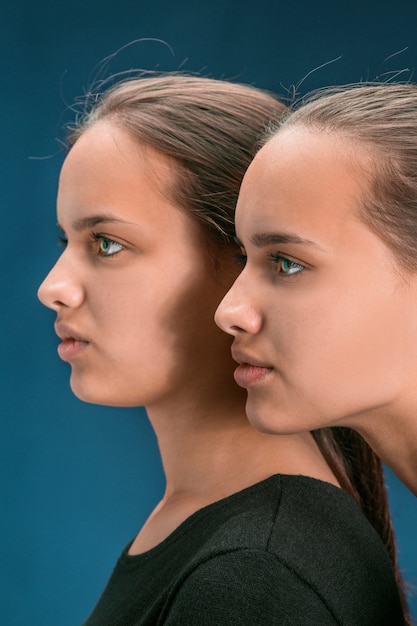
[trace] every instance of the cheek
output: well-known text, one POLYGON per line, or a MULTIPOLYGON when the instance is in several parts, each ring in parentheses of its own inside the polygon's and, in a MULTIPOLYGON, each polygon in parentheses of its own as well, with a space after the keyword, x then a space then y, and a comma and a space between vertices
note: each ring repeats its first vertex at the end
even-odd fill
POLYGON ((322 344, 323 334, 328 324, 324 314, 328 314, 328 311, 317 308, 314 300, 310 302, 304 297, 297 297, 292 294, 277 294, 272 293, 265 299, 273 306, 268 306, 266 316, 264 314, 263 331, 268 341, 283 358, 285 363, 287 359, 294 364, 296 360, 306 360, 310 358, 310 354, 317 354, 317 344, 322 344))
POLYGON ((301 389, 310 389, 309 394, 326 397, 330 394, 341 399, 347 394, 350 399, 368 399, 372 402, 385 401, 394 393, 401 381, 404 371, 403 357, 404 349, 404 331, 398 323, 400 312, 393 296, 387 298, 387 294, 368 292, 358 290, 321 298, 320 305, 304 306, 275 320, 277 331, 276 347, 282 358, 283 375, 292 385, 301 389))
POLYGON ((376 324, 372 306, 355 291, 326 289, 287 293, 270 295, 269 302, 276 301, 276 306, 270 310, 265 322, 265 332, 278 353, 293 367, 325 367, 335 361, 343 361, 347 354, 362 350, 365 342, 371 333, 375 338, 375 344, 386 332, 390 325, 383 320, 376 324))

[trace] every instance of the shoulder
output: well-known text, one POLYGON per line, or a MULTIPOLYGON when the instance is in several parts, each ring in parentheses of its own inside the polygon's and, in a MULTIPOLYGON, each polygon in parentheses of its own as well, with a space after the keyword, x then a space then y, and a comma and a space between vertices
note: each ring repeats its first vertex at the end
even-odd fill
POLYGON ((168 625, 181 624, 205 626, 215 624, 219 626, 226 624, 256 625, 260 626, 286 622, 292 626, 305 625, 306 616, 314 623, 319 623, 323 626, 334 625, 338 623, 325 603, 309 585, 302 580, 274 555, 264 551, 240 549, 222 554, 217 554, 197 566, 185 579, 177 590, 173 598, 164 624, 168 625))
MULTIPOLYGON (((227 500, 228 514, 220 520, 216 514, 213 518, 213 534, 204 532, 206 540, 185 568, 172 610, 185 611, 188 619, 183 622, 193 624, 191 612, 210 615, 211 623, 267 624, 284 622, 289 625, 305 624, 307 615, 311 623, 326 624, 401 624, 401 609, 392 567, 385 547, 357 505, 347 493, 327 483, 300 476, 275 476, 227 500)), ((209 532, 210 523, 203 527, 209 532)))
MULTIPOLYGON (((201 539, 201 527, 205 526, 204 541, 201 545, 204 551, 212 549, 216 551, 249 548, 264 550, 281 556, 281 553, 305 556, 304 550, 307 546, 312 552, 326 548, 331 540, 333 546, 347 551, 351 557, 358 555, 352 548, 352 542, 356 545, 365 546, 365 552, 375 555, 375 551, 383 555, 385 550, 377 534, 369 523, 352 497, 344 491, 328 483, 304 476, 282 475, 275 475, 201 511, 192 521, 196 536, 201 539)), ((328 557, 328 549, 323 550, 328 557)))
POLYGON ((381 568, 390 571, 388 554, 378 534, 368 521, 358 505, 348 493, 330 484, 318 480, 300 476, 282 476, 279 504, 271 531, 268 547, 272 552, 277 551, 283 559, 314 563, 318 566, 320 561, 324 564, 335 560, 332 556, 337 553, 340 557, 335 564, 337 570, 343 570, 343 563, 349 571, 349 567, 357 565, 357 574, 366 570, 367 564, 375 571, 375 560, 381 563, 381 568))
POLYGON ((276 475, 201 511, 187 527, 186 539, 188 544, 193 546, 189 562, 192 566, 216 554, 242 550, 263 551, 275 557, 290 569, 299 572, 301 578, 308 580, 313 574, 318 584, 323 585, 324 572, 342 578, 355 570, 357 579, 366 582, 370 571, 376 583, 390 585, 392 581, 392 570, 387 551, 380 538, 351 496, 333 485, 314 479, 302 476, 276 475))

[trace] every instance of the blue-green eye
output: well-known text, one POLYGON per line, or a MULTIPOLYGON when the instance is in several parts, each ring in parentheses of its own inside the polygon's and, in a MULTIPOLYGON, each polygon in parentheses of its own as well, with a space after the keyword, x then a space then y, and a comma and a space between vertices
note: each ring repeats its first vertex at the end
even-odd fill
POLYGON ((277 265, 277 273, 283 276, 287 276, 298 273, 304 269, 304 266, 281 255, 272 253, 268 253, 268 257, 273 263, 277 265))
POLYGON ((98 248, 97 252, 99 256, 108 257, 113 256, 119 252, 124 249, 124 246, 116 241, 112 240, 112 239, 102 235, 94 233, 92 233, 93 240, 98 243, 98 248))

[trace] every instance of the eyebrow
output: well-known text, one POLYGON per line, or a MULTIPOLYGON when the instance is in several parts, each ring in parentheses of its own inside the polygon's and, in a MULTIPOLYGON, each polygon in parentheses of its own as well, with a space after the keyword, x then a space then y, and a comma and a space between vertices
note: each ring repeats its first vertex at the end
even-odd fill
MULTIPOLYGON (((100 215, 90 216, 86 217, 75 220, 72 224, 72 228, 77 232, 81 232, 87 229, 93 228, 99 224, 108 223, 115 223, 128 224, 130 223, 110 215, 104 215, 100 215)), ((63 230, 61 226, 58 223, 57 225, 59 229, 63 230)))
POLYGON ((310 240, 301 237, 295 234, 278 232, 270 233, 266 232, 254 234, 250 239, 251 243, 257 247, 261 248, 269 245, 282 244, 293 244, 310 245, 322 250, 320 245, 310 240))

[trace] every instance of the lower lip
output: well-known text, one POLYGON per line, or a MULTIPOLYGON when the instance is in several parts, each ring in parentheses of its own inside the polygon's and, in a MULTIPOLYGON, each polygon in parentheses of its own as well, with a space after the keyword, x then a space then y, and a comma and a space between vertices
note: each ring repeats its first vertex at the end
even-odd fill
POLYGON ((261 381, 272 372, 272 368, 260 367, 255 366, 247 364, 240 364, 236 369, 234 373, 234 377, 237 384, 242 387, 248 387, 261 381))
POLYGON ((58 346, 58 354, 60 358, 64 361, 70 361, 77 356, 90 344, 87 342, 74 339, 64 339, 58 346))

